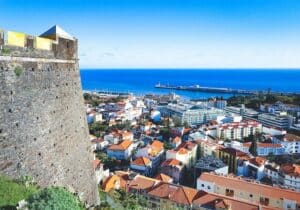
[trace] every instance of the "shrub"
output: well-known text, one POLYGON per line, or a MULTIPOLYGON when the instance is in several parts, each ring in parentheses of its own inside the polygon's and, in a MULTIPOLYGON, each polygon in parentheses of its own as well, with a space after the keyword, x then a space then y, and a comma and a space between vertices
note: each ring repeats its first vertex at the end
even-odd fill
POLYGON ((22 73, 22 68, 18 66, 19 67, 15 67, 14 71, 16 76, 19 77, 22 73))
POLYGON ((37 192, 38 188, 36 186, 30 185, 26 186, 24 183, 20 183, 3 176, 0 176, 0 209, 10 206, 16 206, 20 200, 26 199, 28 198, 36 192, 37 192))
POLYGON ((32 196, 28 199, 28 208, 31 210, 41 210, 39 209, 48 210, 56 209, 65 210, 70 210, 68 209, 76 210, 80 210, 84 209, 82 205, 76 197, 72 194, 63 188, 57 187, 49 187, 51 188, 46 188, 40 191, 32 196))

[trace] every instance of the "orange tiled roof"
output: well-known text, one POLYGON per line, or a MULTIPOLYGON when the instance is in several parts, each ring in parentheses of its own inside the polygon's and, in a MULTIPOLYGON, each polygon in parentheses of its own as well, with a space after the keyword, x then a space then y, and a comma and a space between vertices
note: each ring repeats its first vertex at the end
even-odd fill
POLYGON ((165 160, 161 165, 162 166, 179 166, 180 165, 180 161, 176 159, 167 159, 169 160, 165 160))
POLYGON ((294 135, 295 134, 286 133, 284 137, 284 140, 287 141, 300 141, 300 136, 294 135))
POLYGON ((137 175, 134 179, 129 181, 128 184, 128 188, 139 190, 149 190, 161 181, 156 179, 150 178, 145 176, 137 175))
POLYGON ((295 177, 296 177, 300 176, 300 166, 295 164, 286 164, 282 166, 281 166, 280 170, 285 174, 295 177))
POLYGON ((129 148, 129 146, 133 143, 129 140, 125 140, 117 144, 112 145, 107 149, 112 150, 125 150, 129 148))
POLYGON ((166 182, 172 182, 173 179, 169 176, 165 174, 161 173, 160 173, 154 177, 156 178, 154 179, 160 180, 166 182))
POLYGON ((109 192, 110 190, 115 189, 115 187, 118 181, 119 183, 120 179, 119 176, 115 175, 111 175, 113 176, 108 177, 104 183, 103 182, 102 188, 105 192, 109 192))
MULTIPOLYGON (((267 143, 262 143, 258 142, 257 145, 257 147, 273 148, 278 148, 282 147, 281 144, 267 143)), ((247 142, 242 144, 244 145, 242 146, 249 147, 251 146, 252 142, 247 142)))
POLYGON ((179 155, 180 153, 181 155, 189 153, 188 152, 188 150, 184 148, 181 148, 177 151, 179 155))
POLYGON ((248 154, 236 149, 232 148, 223 148, 219 149, 219 150, 232 155, 237 157, 248 156, 248 154))
POLYGON ((129 178, 130 173, 129 172, 121 171, 117 171, 115 172, 118 177, 120 177, 120 187, 123 189, 129 188, 139 190, 148 190, 153 187, 161 181, 156 179, 155 179, 144 176, 138 174, 132 179, 129 178))
POLYGON ((249 162, 253 164, 253 165, 260 166, 264 165, 264 164, 266 161, 266 159, 262 157, 256 156, 258 157, 256 157, 249 159, 249 162))
POLYGON ((155 188, 148 192, 149 195, 157 197, 162 198, 168 199, 174 202, 186 205, 192 205, 193 200, 197 194, 198 191, 195 189, 173 184, 167 183, 162 183, 158 185, 155 188))
POLYGON ((151 162, 148 158, 144 157, 138 157, 138 158, 131 162, 131 164, 142 166, 146 166, 151 162))
POLYGON ((100 160, 96 158, 97 159, 93 160, 93 168, 96 169, 100 166, 101 162, 100 160))
POLYGON ((251 192, 252 194, 263 195, 267 197, 272 198, 280 199, 285 198, 290 200, 294 200, 298 202, 300 202, 300 198, 299 193, 291 190, 283 189, 280 188, 267 185, 255 183, 256 182, 249 182, 237 177, 222 176, 211 173, 202 173, 199 178, 199 179, 210 182, 215 183, 216 185, 229 187, 229 188, 242 190, 243 191, 251 192))
POLYGON ((158 150, 164 149, 163 148, 164 144, 161 142, 157 140, 154 140, 151 145, 151 147, 153 147, 157 149, 158 150))
POLYGON ((233 199, 228 197, 218 195, 210 193, 205 192, 203 191, 199 191, 196 197, 193 202, 194 206, 196 206, 198 205, 211 207, 213 209, 227 209, 229 206, 229 209, 238 210, 257 210, 259 209, 257 205, 242 201, 233 199))

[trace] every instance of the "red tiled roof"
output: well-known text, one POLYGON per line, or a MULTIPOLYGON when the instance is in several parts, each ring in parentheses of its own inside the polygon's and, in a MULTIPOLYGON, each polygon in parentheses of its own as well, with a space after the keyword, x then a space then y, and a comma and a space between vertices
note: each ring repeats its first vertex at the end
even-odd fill
POLYGON ((287 133, 286 135, 285 133, 284 140, 287 141, 300 141, 300 136, 295 135, 293 134, 287 133))
MULTIPOLYGON (((281 144, 267 143, 262 143, 258 142, 257 145, 257 147, 272 148, 278 148, 282 147, 281 144)), ((252 143, 253 142, 247 142, 242 144, 244 145, 242 146, 249 147, 250 147, 252 143)))
POLYGON ((249 158, 249 162, 253 164, 253 165, 260 166, 264 165, 264 164, 266 161, 266 159, 258 156, 250 159, 249 158))
POLYGON ((93 168, 96 169, 100 166, 101 162, 99 159, 95 159, 94 161, 93 159, 93 168))
POLYGON ((129 146, 133 143, 129 140, 125 140, 121 142, 120 143, 111 145, 108 149, 111 150, 125 150, 129 148, 129 146))
POLYGON ((170 200, 177 203, 187 205, 192 205, 193 200, 197 194, 198 191, 195 189, 173 184, 167 183, 161 183, 148 192, 149 195, 161 198, 169 199, 170 200))
POLYGON ((213 209, 219 209, 217 208, 223 209, 227 209, 229 206, 229 209, 236 210, 257 210, 259 209, 257 205, 246 202, 241 201, 237 200, 227 197, 214 194, 205 192, 203 191, 199 191, 196 197, 193 202, 194 206, 200 205, 201 206, 205 206, 209 207, 213 209))
POLYGON ((219 150, 232 155, 237 157, 248 156, 248 154, 236 149, 232 148, 223 148, 219 149, 219 150))
POLYGON ((204 181, 215 183, 216 185, 228 187, 234 189, 238 189, 244 191, 251 192, 252 194, 263 195, 266 197, 280 199, 285 198, 290 200, 294 200, 298 202, 300 202, 300 197, 298 192, 293 191, 267 185, 255 183, 256 182, 249 182, 242 179, 238 177, 222 176, 211 173, 205 173, 207 172, 203 173, 202 173, 198 179, 200 179, 204 181))
POLYGON ((138 158, 131 162, 131 164, 142 166, 146 166, 151 162, 148 158, 144 157, 138 157, 138 158))
POLYGON ((165 174, 161 173, 160 173, 154 177, 156 178, 154 179, 160 180, 166 182, 172 182, 173 179, 169 176, 165 174))
POLYGON ((161 165, 162 166, 179 166, 180 165, 180 161, 179 161, 176 159, 167 159, 169 160, 165 160, 161 165))
POLYGON ((300 166, 295 164, 284 164, 286 165, 282 165, 280 169, 283 173, 294 177, 299 177, 300 175, 300 166))

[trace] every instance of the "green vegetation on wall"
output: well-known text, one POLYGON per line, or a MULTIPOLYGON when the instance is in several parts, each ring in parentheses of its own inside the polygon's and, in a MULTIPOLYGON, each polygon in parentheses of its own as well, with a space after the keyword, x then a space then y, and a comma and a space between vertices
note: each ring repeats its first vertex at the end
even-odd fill
POLYGON ((22 68, 18 66, 16 68, 15 66, 14 72, 17 77, 19 77, 22 73, 22 68))
POLYGON ((14 181, 6 177, 2 176, 0 176, 0 209, 12 207, 17 205, 20 200, 27 199, 31 196, 38 191, 38 190, 37 186, 33 185, 28 185, 27 182, 19 181, 14 181))
POLYGON ((56 209, 65 210, 70 210, 68 209, 77 210, 82 210, 84 209, 82 205, 76 197, 72 194, 63 188, 57 187, 49 187, 51 188, 46 188, 31 196, 28 200, 28 208, 32 210, 41 210, 39 209, 48 210, 56 209))

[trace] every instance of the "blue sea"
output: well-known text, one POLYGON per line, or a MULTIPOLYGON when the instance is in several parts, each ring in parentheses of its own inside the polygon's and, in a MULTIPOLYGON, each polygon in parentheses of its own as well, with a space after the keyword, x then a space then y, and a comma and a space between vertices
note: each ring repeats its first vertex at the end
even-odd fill
POLYGON ((80 71, 83 90, 97 91, 112 91, 133 93, 134 94, 139 95, 151 93, 158 94, 164 94, 173 92, 185 98, 194 99, 203 99, 211 97, 222 96, 227 99, 232 94, 192 92, 186 91, 157 89, 153 87, 158 83, 173 85, 197 85, 211 87, 233 88, 255 90, 268 90, 269 87, 272 91, 289 92, 293 92, 300 93, 300 70, 280 69, 273 70, 253 69, 197 69, 199 70, 193 69, 82 69, 80 71))

